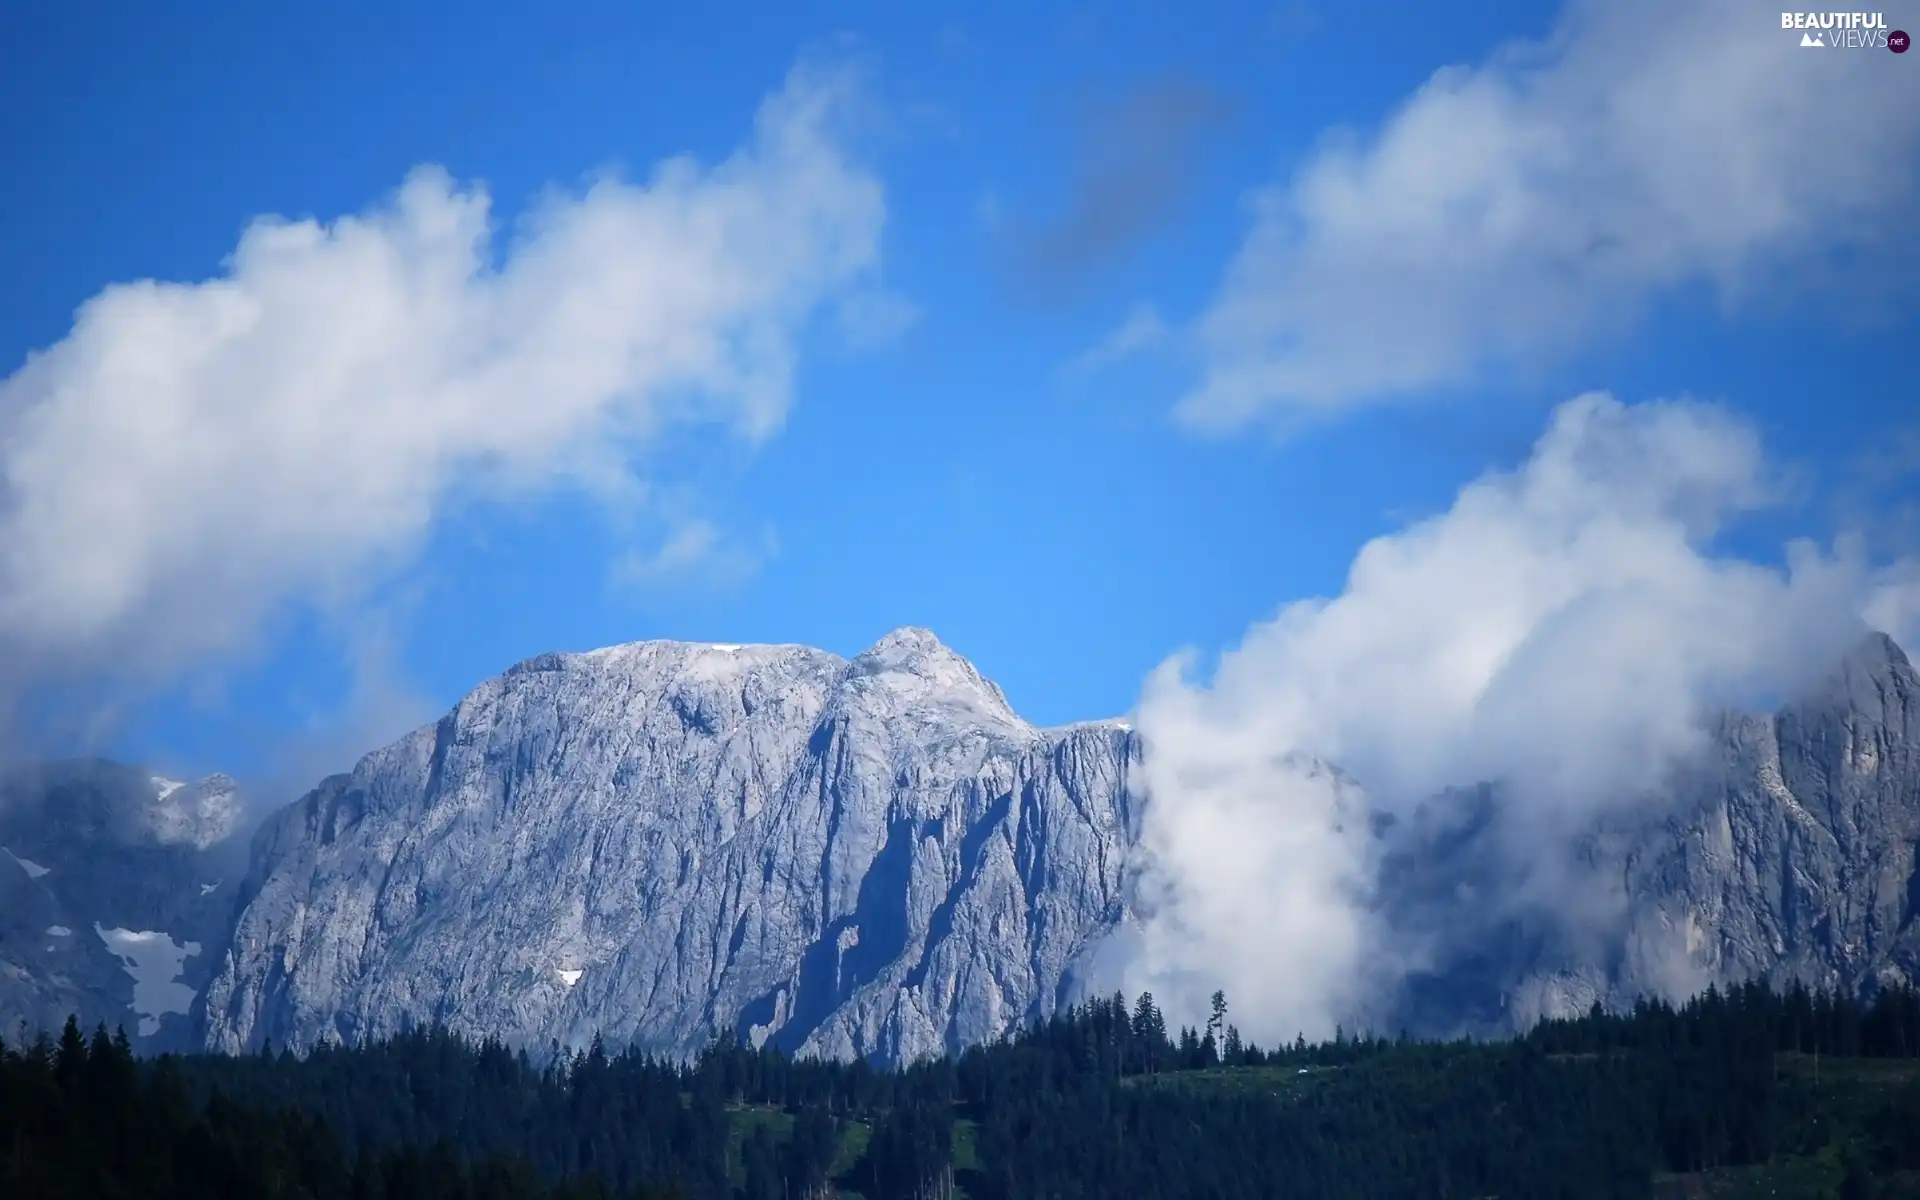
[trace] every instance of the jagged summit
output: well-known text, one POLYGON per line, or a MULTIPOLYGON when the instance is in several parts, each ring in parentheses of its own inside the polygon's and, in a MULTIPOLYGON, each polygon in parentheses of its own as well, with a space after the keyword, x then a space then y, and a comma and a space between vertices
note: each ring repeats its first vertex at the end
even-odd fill
POLYGON ((1134 728, 1131 716, 1121 717, 1096 718, 1069 722, 1054 726, 1045 727, 1044 732, 1051 734, 1059 734, 1082 729, 1107 731, 1111 730, 1129 734, 1134 728))
POLYGON ((714 643, 665 639, 651 639, 612 645, 584 651, 546 653, 524 661, 508 671, 545 671, 603 667, 615 663, 631 669, 652 668, 669 671, 694 663, 736 663, 742 666, 757 666, 794 658, 845 663, 837 654, 807 646, 787 643, 714 643))
POLYGON ((970 661, 949 647, 930 631, 916 627, 902 627, 889 633, 850 661, 850 671, 855 674, 876 674, 895 672, 916 676, 932 684, 968 687, 985 686, 998 695, 998 687, 985 679, 970 661))
POLYGON ((1038 732, 1015 712, 1001 688, 927 628, 908 626, 893 630, 850 660, 820 649, 791 643, 742 644, 653 639, 614 645, 584 652, 554 652, 528 659, 475 690, 469 699, 497 693, 529 675, 574 674, 614 682, 632 696, 711 687, 757 691, 785 688, 799 678, 827 687, 820 703, 837 712, 857 710, 876 720, 899 722, 921 736, 940 726, 956 733, 983 730, 1001 736, 1029 738, 1038 732))
POLYGON ((1886 668, 1911 671, 1913 666, 1906 652, 1889 634, 1879 631, 1871 631, 1860 638, 1850 647, 1842 662, 1842 670, 1860 669, 1875 670, 1886 668))
POLYGON ((862 653, 861 658, 872 658, 882 661, 898 661, 941 656, 959 657, 929 629, 916 626, 902 626, 889 632, 862 653))
POLYGON ((649 639, 618 644, 563 656, 593 660, 597 659, 631 657, 700 657, 712 655, 746 655, 764 657, 778 657, 791 654, 824 655, 831 653, 816 648, 794 643, 736 643, 708 642, 668 639, 649 639))
POLYGON ((837 661, 865 674, 893 670, 922 675, 929 678, 979 676, 971 663, 940 640, 930 629, 909 626, 895 629, 850 660, 825 650, 797 643, 741 643, 707 642, 672 639, 649 639, 620 643, 584 651, 558 651, 537 655, 511 667, 506 674, 612 662, 672 666, 699 659, 726 658, 758 663, 794 658, 837 661))
POLYGON ((238 784, 220 772, 188 783, 167 779, 141 768, 99 758, 50 761, 16 766, 0 774, 0 808, 25 809, 40 815, 45 828, 90 836, 104 835, 124 844, 185 845, 201 851, 228 838, 239 830, 243 816, 238 784))
POLYGON ((1020 736, 1032 736, 1034 728, 1016 714, 1002 690, 967 660, 924 628, 904 627, 891 632, 849 662, 841 692, 878 706, 883 714, 896 715, 922 726, 944 723, 959 726, 990 726, 998 732, 1020 736))
POLYGON ((1819 682, 1789 706, 1803 712, 1811 706, 1839 707, 1884 716, 1890 704, 1895 710, 1908 707, 1913 697, 1920 697, 1920 679, 1904 650, 1886 633, 1874 631, 1857 638, 1819 682))
POLYGON ((146 810, 148 831, 161 844, 183 844, 202 851, 231 837, 242 824, 244 812, 238 783, 225 773, 216 773, 192 782, 154 781, 156 795, 146 810))
POLYGON ((831 659, 847 664, 855 673, 872 674, 894 671, 917 675, 935 682, 969 682, 983 679, 971 662, 941 641, 935 633, 923 627, 904 626, 891 631, 850 660, 814 647, 793 643, 731 643, 660 639, 646 639, 577 652, 554 652, 535 656, 509 670, 548 670, 567 665, 616 661, 670 665, 697 659, 724 657, 759 663, 788 658, 831 659))

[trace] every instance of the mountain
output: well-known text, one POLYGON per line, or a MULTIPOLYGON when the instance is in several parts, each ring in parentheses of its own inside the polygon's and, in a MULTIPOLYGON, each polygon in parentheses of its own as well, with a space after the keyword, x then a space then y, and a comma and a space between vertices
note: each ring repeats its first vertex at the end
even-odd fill
POLYGON ((1519 891, 1494 843, 1502 798, 1494 787, 1456 793, 1435 806, 1452 818, 1402 844, 1386 874, 1395 926, 1427 932, 1436 961, 1413 979, 1390 1018, 1422 1032, 1502 1032, 1544 1015, 1572 1015, 1594 1004, 1622 1007, 1642 995, 1685 996, 1708 986, 1759 978, 1781 987, 1790 981, 1867 994, 1884 984, 1920 979, 1920 677, 1899 645, 1877 633, 1861 641, 1822 681, 1772 714, 1729 713, 1717 722, 1710 752, 1643 821, 1618 821, 1593 833, 1578 863, 1555 865, 1582 886, 1557 892, 1557 905, 1488 908, 1483 897, 1519 891))
POLYGON ((976 1042, 1051 1010, 1068 994, 1075 969, 1119 916, 1130 818, 1127 783, 1139 743, 1120 722, 1038 730, 1015 714, 998 688, 926 630, 901 629, 851 660, 804 647, 643 643, 530 659, 474 691, 443 719, 375 752, 271 819, 257 836, 242 911, 204 999, 206 1045, 221 1050, 377 1036, 430 1020, 524 1044, 583 1043, 594 1035, 687 1052, 721 1028, 795 1051, 899 1061, 976 1042))
MULTIPOLYGON (((224 776, 181 787, 111 763, 60 764, 0 781, 0 1020, 54 1024, 70 1011, 140 1029, 145 1049, 192 1042, 227 1051, 379 1036, 430 1020, 533 1047, 605 1038, 684 1053, 722 1029, 793 1051, 895 1062, 988 1039, 1073 999, 1092 954, 1124 913, 1139 739, 1120 721, 1036 729, 970 664, 924 630, 904 629, 850 660, 808 647, 643 643, 535 658, 478 687, 442 719, 374 752, 268 819, 253 838, 245 880, 234 880, 236 804, 224 776)), ((1712 727, 1706 753, 1648 807, 1594 829, 1567 861, 1513 854, 1513 798, 1495 784, 1449 792, 1399 824, 1382 824, 1381 919, 1416 970, 1361 1023, 1433 1034, 1507 1031, 1536 1019, 1756 977, 1867 992, 1890 980, 1920 980, 1920 679, 1898 645, 1879 635, 1861 642, 1822 682, 1770 714, 1728 714, 1712 727)))
POLYGON ((237 834, 241 811, 234 782, 223 774, 184 784, 119 764, 91 759, 16 768, 0 776, 0 1015, 10 1036, 19 1023, 54 1030, 72 1013, 85 1024, 123 1025, 141 1050, 184 1048, 198 1041, 187 1016, 231 925, 232 902, 245 861, 237 834))

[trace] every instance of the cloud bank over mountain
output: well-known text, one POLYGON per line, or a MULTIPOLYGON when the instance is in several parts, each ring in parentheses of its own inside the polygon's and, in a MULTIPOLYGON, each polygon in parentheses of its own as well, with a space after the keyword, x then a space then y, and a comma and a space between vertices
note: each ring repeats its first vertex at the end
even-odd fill
POLYGON ((1139 920, 1119 955, 1129 989, 1151 988, 1172 1010, 1197 1015, 1214 985, 1244 999, 1236 1016, 1259 1037, 1327 1033, 1413 968, 1412 949, 1374 915, 1385 842, 1372 834, 1377 813, 1402 818, 1446 788, 1496 781, 1514 801, 1502 807, 1497 841, 1510 860, 1513 894, 1488 903, 1532 901, 1574 913, 1587 900, 1567 870, 1576 842, 1603 820, 1652 812, 1673 776, 1708 748, 1706 722, 1727 706, 1768 702, 1805 685, 1866 631, 1863 614, 1904 621, 1910 563, 1874 569, 1852 543, 1787 545, 1779 563, 1754 561, 1722 548, 1728 526, 1778 500, 1782 486, 1754 428, 1727 410, 1687 401, 1631 406, 1595 393, 1562 404, 1524 464, 1468 483, 1447 511, 1365 544, 1339 596, 1289 603, 1200 676, 1191 655, 1168 662, 1147 682, 1136 719, 1145 748, 1139 920))

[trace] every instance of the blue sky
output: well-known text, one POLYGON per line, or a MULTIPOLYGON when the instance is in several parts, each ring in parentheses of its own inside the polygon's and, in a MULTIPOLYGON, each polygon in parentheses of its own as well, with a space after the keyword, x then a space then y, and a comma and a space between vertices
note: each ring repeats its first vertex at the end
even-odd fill
MULTIPOLYGON (((799 70, 834 80, 837 113, 820 158, 754 175, 778 208, 823 161, 841 173, 807 221, 766 214, 771 239, 830 229, 846 260, 795 263, 766 309, 729 310, 793 366, 734 394, 705 366, 660 385, 642 419, 581 382, 591 415, 554 430, 565 464, 448 424, 425 430, 463 449, 344 454, 328 471, 445 470, 430 489, 371 480, 366 505, 418 506, 417 520, 330 532, 303 558, 286 523, 223 535, 213 515, 281 501, 324 524, 326 492, 223 491, 223 461, 119 488, 114 459, 79 449, 49 468, 13 461, 15 491, 38 470, 92 473, 142 521, 179 517, 178 554, 135 581, 95 625, 9 620, 23 691, 72 698, 47 740, 190 769, 297 773, 346 760, 527 655, 654 637, 811 643, 851 655, 896 625, 926 625, 977 662, 1031 719, 1046 724, 1130 710, 1153 667, 1186 645, 1220 651, 1293 598, 1338 594, 1361 544, 1446 508, 1468 480, 1524 461, 1557 404, 1595 388, 1634 404, 1685 394, 1725 403, 1753 424, 1796 485, 1789 500, 1724 535, 1748 559, 1775 563, 1787 535, 1864 534, 1875 565, 1900 560, 1915 452, 1914 148, 1920 61, 1842 50, 1812 66, 1771 15, 1728 4, 1642 5, 1648 59, 1702 33, 1752 50, 1707 63, 1787 98, 1765 114, 1702 110, 1665 158, 1581 116, 1605 99, 1621 21, 1558 5, 803 6, 463 5, 59 5, 32 3, 0 16, 0 115, 13 164, 0 204, 0 372, 10 373, 7 421, 60 409, 59 373, 20 371, 31 352, 71 345, 58 367, 134 406, 142 385, 73 365, 135 336, 78 333, 75 310, 110 286, 146 278, 192 285, 223 276, 247 223, 267 213, 322 222, 381 210, 423 164, 491 196, 491 267, 510 263, 543 196, 563 206, 609 171, 642 188, 659 161, 686 154, 707 169, 753 143, 756 114, 799 70), (1458 267, 1353 250, 1342 220, 1378 244, 1428 225, 1385 208, 1447 204, 1440 180, 1476 171, 1483 243, 1458 267), (1598 244, 1628 244, 1567 286, 1542 262, 1563 230, 1532 214, 1539 237, 1487 233, 1514 187, 1530 202, 1592 207, 1598 244), (1519 83, 1490 117, 1469 85, 1394 165, 1374 140, 1448 67, 1519 83), (1578 174, 1584 136, 1699 212, 1637 195, 1596 201, 1578 174), (1286 257, 1260 259, 1261 194, 1296 206, 1286 257), (1751 136, 1751 160, 1716 174, 1710 152, 1751 136), (1384 291, 1373 273, 1419 269, 1437 278, 1384 291), (1756 121, 1806 131, 1789 150, 1755 132, 1756 121), (1778 212, 1735 211, 1779 181, 1778 212), (1335 196, 1315 225, 1306 178, 1335 196), (1102 354, 1132 322, 1131 352, 1102 354)), ((423 388, 414 346, 351 382, 363 435, 423 388)), ((312 369, 232 369, 235 413, 273 405, 312 369)), ((686 310, 701 284, 636 279, 658 255, 596 286, 686 310)), ((82 545, 94 508, 70 496, 56 531, 8 526, 17 544, 82 545)), ((185 464, 208 442, 184 416, 139 435, 183 438, 185 464)), ((776 272, 750 229, 728 270, 776 272)), ((312 429, 316 460, 334 452, 324 403, 312 429)), ((535 388, 497 404, 546 405, 535 388)), ((431 321, 393 336, 442 337, 431 321)))

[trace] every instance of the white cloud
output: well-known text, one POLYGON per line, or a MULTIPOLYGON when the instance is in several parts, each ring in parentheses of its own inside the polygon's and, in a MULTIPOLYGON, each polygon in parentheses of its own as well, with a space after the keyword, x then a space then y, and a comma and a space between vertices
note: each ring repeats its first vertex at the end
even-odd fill
POLYGON ((757 543, 731 534, 705 518, 693 517, 678 521, 651 551, 634 550, 623 555, 612 565, 611 581, 618 586, 650 589, 691 586, 730 587, 752 576, 778 552, 778 539, 771 526, 763 529, 757 543))
POLYGON ((906 310, 873 297, 885 204, 880 182, 847 153, 844 132, 859 91, 849 75, 807 64, 762 106, 746 145, 711 167, 683 158, 661 162, 643 183, 603 179, 576 194, 552 194, 498 244, 486 192, 422 167, 384 204, 329 223, 261 218, 248 227, 221 276, 198 283, 139 282, 110 286, 80 309, 70 333, 1 383, 0 646, 18 677, 78 670, 160 678, 243 649, 268 613, 290 598, 341 599, 412 554, 452 498, 578 485, 626 503, 647 493, 629 463, 669 426, 710 425, 753 440, 782 423, 803 331, 823 304, 895 315, 906 310))
POLYGON ((1152 989, 1174 1012, 1199 1013, 1211 988, 1225 986, 1243 1026, 1265 1037, 1328 1033, 1396 969, 1393 931, 1374 926, 1366 900, 1378 878, 1372 842, 1315 761, 1336 764, 1362 786, 1370 809, 1403 815, 1447 786, 1499 780, 1519 802, 1502 831, 1522 873, 1537 866, 1547 889, 1560 852, 1602 816, 1647 803, 1702 743, 1705 717, 1724 706, 1780 696, 1830 664, 1863 629, 1862 610, 1892 596, 1849 541, 1830 551, 1796 543, 1778 568, 1717 552, 1714 539, 1729 522, 1770 502, 1776 482, 1753 428, 1721 409, 1685 402, 1630 407, 1594 394, 1563 404, 1521 468, 1487 475, 1463 488, 1448 511, 1363 546, 1338 597, 1290 603, 1222 657, 1210 680, 1193 679, 1187 660, 1167 664, 1147 684, 1135 721, 1145 742, 1143 855, 1149 916, 1129 934, 1126 987, 1152 989))
POLYGON ((1869 624, 1889 634, 1904 648, 1920 649, 1920 561, 1905 560, 1881 572, 1867 603, 1865 613, 1869 624))
POLYGON ((1098 343, 1068 363, 1067 374, 1079 374, 1093 372, 1141 355, 1165 348, 1173 338, 1173 332, 1153 306, 1143 304, 1134 306, 1123 322, 1098 343))
POLYGON ((1195 331, 1204 377, 1179 409, 1196 426, 1228 427, 1263 418, 1297 418, 1472 379, 1483 370, 1547 361, 1634 321, 1652 300, 1675 289, 1704 283, 1735 305, 1794 268, 1820 269, 1839 248, 1881 248, 1910 223, 1920 151, 1920 71, 1885 50, 1802 51, 1774 13, 1734 0, 1574 0, 1550 40, 1507 48, 1481 66, 1440 70, 1371 136, 1331 139, 1285 183, 1254 196, 1252 228, 1195 331))

